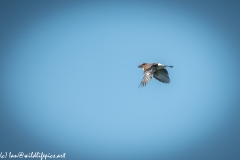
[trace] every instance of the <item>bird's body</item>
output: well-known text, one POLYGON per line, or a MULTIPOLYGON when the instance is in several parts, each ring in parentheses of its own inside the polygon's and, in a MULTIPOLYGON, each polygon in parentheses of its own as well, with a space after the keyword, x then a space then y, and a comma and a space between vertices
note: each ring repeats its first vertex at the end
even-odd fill
POLYGON ((139 86, 140 87, 146 86, 147 83, 152 79, 152 75, 158 80, 163 83, 169 83, 170 81, 170 77, 169 79, 168 71, 164 68, 167 67, 171 67, 171 68, 174 66, 169 66, 158 63, 143 63, 138 66, 138 67, 143 69, 144 73, 143 79, 142 80, 139 86))

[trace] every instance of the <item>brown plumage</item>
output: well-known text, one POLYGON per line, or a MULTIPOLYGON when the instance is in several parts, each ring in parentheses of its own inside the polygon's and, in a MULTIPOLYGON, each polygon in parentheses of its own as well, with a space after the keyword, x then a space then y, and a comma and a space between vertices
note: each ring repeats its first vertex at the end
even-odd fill
POLYGON ((171 67, 171 68, 174 66, 169 66, 158 63, 143 63, 138 66, 138 67, 143 69, 144 73, 143 79, 142 80, 139 86, 140 87, 146 86, 146 85, 152 78, 152 76, 158 80, 163 83, 169 83, 170 81, 170 77, 169 79, 168 71, 164 68, 167 67, 171 67))

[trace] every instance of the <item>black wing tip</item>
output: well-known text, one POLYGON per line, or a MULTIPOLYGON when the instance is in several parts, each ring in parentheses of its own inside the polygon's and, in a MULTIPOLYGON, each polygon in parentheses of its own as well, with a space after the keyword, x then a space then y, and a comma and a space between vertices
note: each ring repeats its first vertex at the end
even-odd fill
POLYGON ((140 83, 138 87, 138 88, 142 88, 143 87, 147 85, 143 83, 140 83))
POLYGON ((169 84, 170 82, 169 80, 168 82, 166 81, 167 82, 159 81, 166 84, 169 84))
POLYGON ((168 81, 162 82, 168 84, 170 83, 170 79, 166 80, 168 81))

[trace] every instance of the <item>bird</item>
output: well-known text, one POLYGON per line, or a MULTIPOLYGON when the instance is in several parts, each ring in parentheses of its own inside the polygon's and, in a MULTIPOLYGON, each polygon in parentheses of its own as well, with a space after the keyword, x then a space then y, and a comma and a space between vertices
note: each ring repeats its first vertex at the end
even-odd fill
POLYGON ((173 68, 173 66, 164 65, 160 63, 143 63, 139 65, 138 68, 142 68, 144 72, 144 75, 140 84, 139 87, 143 87, 147 85, 146 84, 152 79, 152 76, 156 79, 163 83, 167 83, 166 84, 170 83, 170 79, 168 73, 168 71, 164 68, 168 67, 173 68))

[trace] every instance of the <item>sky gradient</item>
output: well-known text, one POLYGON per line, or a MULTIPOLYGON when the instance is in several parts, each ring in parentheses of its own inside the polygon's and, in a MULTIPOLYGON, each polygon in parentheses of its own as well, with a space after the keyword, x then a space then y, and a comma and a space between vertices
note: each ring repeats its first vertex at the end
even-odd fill
POLYGON ((1 46, 0 72, 1 76, 0 84, 1 92, 1 137, 0 152, 42 152, 55 154, 66 153, 68 159, 162 159, 166 160, 183 159, 238 159, 240 146, 239 109, 239 66, 239 19, 238 2, 218 3, 214 0, 207 3, 153 1, 147 2, 109 2, 105 1, 97 2, 73 1, 13 1, 1 1, 1 46), (168 68, 171 84, 163 84, 153 78, 145 88, 137 88, 143 76, 142 70, 136 67, 143 62, 157 62, 175 67, 168 68))

